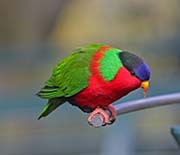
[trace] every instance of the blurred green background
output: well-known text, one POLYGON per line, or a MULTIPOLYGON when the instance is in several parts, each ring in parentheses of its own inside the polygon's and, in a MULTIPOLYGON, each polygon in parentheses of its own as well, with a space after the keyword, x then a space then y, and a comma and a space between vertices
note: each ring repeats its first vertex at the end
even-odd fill
MULTIPOLYGON (((115 47, 131 51, 142 56, 152 69, 151 86, 147 96, 152 96, 180 91, 180 15, 180 0, 147 0, 90 0, 92 1, 83 0, 0 0, 0 154, 5 155, 104 155, 115 155, 119 154, 128 155, 177 155, 180 153, 174 139, 170 134, 170 127, 175 124, 180 124, 180 105, 174 105, 155 108, 132 113, 119 116, 117 121, 111 126, 99 129, 95 129, 89 126, 87 122, 87 114, 82 113, 79 109, 75 108, 68 104, 64 105, 48 117, 38 121, 37 117, 46 102, 35 96, 35 93, 43 86, 43 82, 49 78, 53 67, 59 60, 70 54, 74 48, 91 43, 105 43, 115 47)), ((119 103, 128 100, 143 98, 142 90, 138 90, 118 101, 119 103)))

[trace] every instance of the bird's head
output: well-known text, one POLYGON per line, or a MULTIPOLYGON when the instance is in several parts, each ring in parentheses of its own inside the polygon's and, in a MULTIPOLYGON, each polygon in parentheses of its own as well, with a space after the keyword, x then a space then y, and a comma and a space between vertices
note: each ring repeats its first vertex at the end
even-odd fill
POLYGON ((124 67, 130 72, 132 76, 134 76, 140 80, 141 82, 141 88, 143 88, 144 97, 145 95, 146 97, 146 93, 149 87, 150 72, 150 68, 148 66, 140 57, 136 55, 126 51, 121 51, 123 52, 120 52, 119 56, 124 67))

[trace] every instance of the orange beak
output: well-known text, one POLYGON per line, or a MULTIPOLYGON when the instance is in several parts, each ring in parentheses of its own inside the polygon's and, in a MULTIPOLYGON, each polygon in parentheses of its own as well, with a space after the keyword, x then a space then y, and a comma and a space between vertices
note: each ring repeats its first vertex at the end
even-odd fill
POLYGON ((144 97, 146 97, 146 93, 149 87, 149 81, 144 81, 141 83, 141 87, 143 90, 144 97))

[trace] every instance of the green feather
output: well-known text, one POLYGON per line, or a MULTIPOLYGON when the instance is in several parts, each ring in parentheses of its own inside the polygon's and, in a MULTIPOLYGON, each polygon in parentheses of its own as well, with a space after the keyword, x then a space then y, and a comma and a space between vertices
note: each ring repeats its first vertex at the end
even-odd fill
POLYGON ((114 79, 115 76, 120 68, 121 67, 123 66, 119 57, 120 56, 118 56, 121 51, 121 50, 113 48, 111 48, 104 53, 104 57, 102 58, 100 62, 100 66, 99 68, 101 73, 103 77, 106 81, 110 81, 114 79))

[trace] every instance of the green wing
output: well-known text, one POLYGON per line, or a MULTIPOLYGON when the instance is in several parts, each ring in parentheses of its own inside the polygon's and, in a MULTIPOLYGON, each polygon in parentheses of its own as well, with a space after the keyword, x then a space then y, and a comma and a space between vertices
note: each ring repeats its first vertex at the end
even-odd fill
POLYGON ((104 44, 95 44, 76 49, 74 53, 57 64, 53 71, 52 75, 48 81, 46 81, 45 86, 38 94, 40 97, 50 99, 50 98, 63 97, 70 97, 76 94, 88 86, 88 80, 91 74, 89 70, 90 63, 92 59, 93 53, 94 53, 104 44))
POLYGON ((66 101, 66 97, 70 97, 76 94, 88 86, 88 80, 91 74, 89 70, 90 63, 93 57, 93 53, 94 53, 102 46, 104 45, 100 44, 94 44, 96 45, 91 45, 83 47, 80 48, 75 50, 73 54, 66 58, 62 61, 58 63, 54 69, 52 74, 49 80, 45 82, 45 85, 37 95, 43 98, 48 99, 49 99, 48 102, 40 114, 41 115, 37 118, 39 119, 46 116, 56 109, 57 107, 61 105, 66 101))

